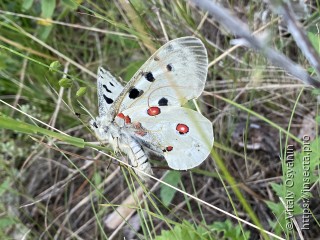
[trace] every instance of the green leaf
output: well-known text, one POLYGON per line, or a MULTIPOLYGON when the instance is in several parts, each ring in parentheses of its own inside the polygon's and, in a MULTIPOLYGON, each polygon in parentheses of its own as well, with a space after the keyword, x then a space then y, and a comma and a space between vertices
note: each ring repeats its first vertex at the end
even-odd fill
POLYGON ((138 0, 131 0, 130 3, 135 9, 137 12, 144 12, 146 9, 146 7, 144 3, 142 2, 144 1, 138 0))
POLYGON ((35 0, 23 0, 22 6, 22 10, 23 12, 29 10, 31 7, 34 1, 35 0))
POLYGON ((65 78, 61 78, 63 79, 59 80, 59 85, 62 87, 66 88, 70 88, 72 85, 73 81, 71 79, 65 78))
MULTIPOLYGON (((311 91, 313 95, 317 96, 320 95, 320 89, 316 88, 315 89, 311 89, 313 90, 311 91)), ((312 69, 313 71, 315 70, 313 69, 312 69)))
POLYGON ((319 35, 312 32, 308 32, 307 34, 313 46, 317 51, 319 54, 320 52, 320 40, 319 35))
POLYGON ((265 201, 267 205, 271 210, 276 217, 276 221, 270 221, 269 223, 272 227, 277 235, 280 235, 283 229, 287 228, 286 227, 287 220, 286 219, 287 215, 285 213, 285 209, 283 204, 282 203, 282 202, 275 203, 270 201, 265 201))
MULTIPOLYGON (((284 179, 284 183, 283 183, 286 188, 283 197, 288 197, 288 194, 292 193, 294 202, 296 203, 300 200, 312 197, 310 191, 305 191, 311 188, 311 186, 318 178, 315 173, 318 166, 319 166, 320 152, 319 150, 320 146, 320 139, 318 138, 312 142, 310 140, 308 136, 303 136, 304 143, 301 151, 297 151, 292 154, 290 159, 287 153, 287 158, 284 167, 283 171, 284 179)), ((296 212, 294 213, 299 215, 300 211, 296 212)), ((300 204, 294 204, 297 206, 300 204)))
MULTIPOLYGON (((168 206, 171 202, 176 192, 177 191, 170 187, 165 185, 161 185, 160 194, 161 201, 162 201, 165 206, 168 206)), ((169 171, 167 175, 165 176, 164 181, 165 182, 175 187, 177 187, 178 183, 180 182, 181 176, 180 172, 176 171, 169 171)))
POLYGON ((284 188, 282 184, 271 183, 270 186, 271 184, 272 189, 276 192, 277 196, 282 198, 285 197, 284 192, 284 188))
POLYGON ((42 21, 42 24, 48 24, 50 25, 40 26, 38 30, 39 36, 40 39, 44 41, 47 39, 53 28, 53 26, 50 22, 42 21))
POLYGON ((14 219, 9 217, 4 217, 0 218, 0 228, 1 230, 5 230, 9 228, 11 226, 17 225, 16 224, 16 223, 14 219))
POLYGON ((61 66, 61 65, 59 61, 55 61, 50 64, 50 69, 48 70, 53 71, 58 71, 61 66))
POLYGON ((80 87, 76 93, 77 98, 78 97, 81 97, 86 93, 87 89, 86 87, 80 87))
POLYGON ((1 117, 0 115, 0 128, 8 129, 22 133, 31 135, 40 133, 44 135, 58 139, 64 142, 66 142, 72 145, 83 148, 84 146, 84 140, 80 138, 72 137, 71 136, 60 133, 55 132, 33 125, 24 122, 18 121, 8 117, 2 115, 1 117))
POLYGON ((308 203, 310 198, 312 196, 309 190, 313 184, 317 181, 318 177, 316 174, 319 166, 320 152, 320 139, 318 138, 311 142, 308 136, 304 136, 303 140, 302 150, 293 152, 293 148, 289 144, 287 147, 286 159, 284 159, 283 172, 283 184, 272 183, 271 185, 277 196, 283 200, 283 202, 274 203, 272 202, 266 202, 268 206, 276 216, 277 220, 274 224, 276 233, 279 234, 286 228, 286 224, 291 221, 292 217, 300 214, 306 209, 302 209, 303 205, 300 203, 308 203))
POLYGON ((56 6, 56 0, 42 0, 41 3, 41 16, 44 18, 52 18, 53 13, 56 6))
POLYGON ((230 239, 239 240, 237 239, 243 240, 250 239, 250 232, 246 230, 243 234, 239 225, 233 225, 231 221, 227 220, 224 222, 215 222, 211 225, 202 224, 198 226, 194 226, 188 221, 184 220, 181 224, 176 224, 172 230, 161 231, 161 235, 156 236, 154 240, 165 240, 169 239, 176 240, 174 239, 192 240, 196 240, 203 239, 201 240, 222 239, 230 239))
POLYGON ((210 230, 212 230, 220 234, 223 233, 223 237, 220 239, 243 239, 243 240, 251 238, 250 237, 250 232, 246 231, 243 234, 239 225, 235 226, 232 223, 228 218, 225 222, 214 222, 210 228, 210 230))
POLYGON ((176 239, 190 240, 203 239, 207 239, 205 238, 201 238, 200 234, 197 234, 195 227, 188 222, 184 220, 182 224, 177 224, 172 230, 166 231, 161 231, 161 235, 157 236, 156 236, 155 240, 159 240, 176 239))
POLYGON ((274 213, 278 216, 279 216, 284 213, 285 209, 282 203, 278 202, 280 203, 275 203, 270 201, 266 201, 266 203, 269 208, 270 209, 271 209, 273 213, 274 213))
POLYGON ((101 184, 102 180, 102 178, 100 174, 98 173, 100 172, 96 172, 93 176, 94 181, 95 185, 96 186, 100 184, 101 184))

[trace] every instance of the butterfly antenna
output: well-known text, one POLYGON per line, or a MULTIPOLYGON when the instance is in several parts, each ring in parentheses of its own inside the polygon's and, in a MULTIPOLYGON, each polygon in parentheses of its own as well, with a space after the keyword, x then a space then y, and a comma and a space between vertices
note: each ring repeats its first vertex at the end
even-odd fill
POLYGON ((93 115, 88 111, 90 110, 87 110, 85 106, 79 101, 78 102, 81 108, 82 109, 93 119, 94 119, 93 115))

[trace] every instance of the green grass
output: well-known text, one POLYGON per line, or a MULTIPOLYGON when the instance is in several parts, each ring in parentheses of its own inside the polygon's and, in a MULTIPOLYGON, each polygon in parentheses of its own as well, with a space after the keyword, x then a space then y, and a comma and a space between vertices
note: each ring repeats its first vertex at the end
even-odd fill
MULTIPOLYGON (((287 145, 295 145, 295 188, 289 189, 296 193, 294 200, 294 220, 299 221, 302 215, 300 188, 303 184, 302 160, 305 153, 301 152, 302 142, 301 135, 312 135, 312 153, 309 171, 312 188, 309 196, 311 217, 310 230, 301 232, 305 238, 319 236, 319 177, 318 134, 319 114, 317 98, 319 93, 295 80, 278 68, 270 65, 260 54, 241 47, 233 47, 230 42, 234 37, 210 17, 184 1, 130 1, 80 1, 64 0, 60 1, 46 0, 36 1, 26 0, 21 1, 1 1, 0 6, 0 127, 2 139, 0 147, 0 239, 7 239, 69 239, 182 239, 246 239, 271 238, 271 233, 281 238, 298 238, 300 233, 295 226, 291 232, 286 227, 285 212, 286 206, 280 201, 286 198, 288 169, 285 163, 287 145), (211 156, 199 168, 180 172, 167 170, 165 161, 151 159, 155 177, 150 184, 142 183, 126 163, 126 156, 114 154, 111 147, 91 144, 97 140, 87 125, 92 116, 97 116, 96 71, 101 64, 126 83, 150 55, 168 40, 194 34, 204 41, 210 61, 206 88, 202 96, 197 102, 203 114, 213 122, 215 141, 211 156), (250 122, 260 126, 258 137, 253 138, 250 122), (255 150, 249 149, 253 141, 261 145, 255 150), (241 126, 245 126, 240 137, 235 135, 241 126), (277 147, 275 151, 269 149, 271 143, 277 147)), ((270 44, 311 72, 310 66, 299 51, 291 37, 280 36, 278 21, 273 20, 278 16, 271 16, 264 24, 258 21, 258 12, 267 8, 256 1, 226 1, 226 6, 256 31, 267 25, 272 34, 270 44)), ((319 34, 315 25, 319 20, 319 4, 316 0, 312 12, 304 21, 304 26, 314 45, 319 47, 319 34)))

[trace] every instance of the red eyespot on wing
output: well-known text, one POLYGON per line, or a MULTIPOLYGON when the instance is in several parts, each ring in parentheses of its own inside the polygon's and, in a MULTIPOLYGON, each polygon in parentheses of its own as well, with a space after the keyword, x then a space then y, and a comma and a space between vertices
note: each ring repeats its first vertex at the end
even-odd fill
POLYGON ((123 113, 119 113, 118 115, 117 113, 117 117, 122 118, 120 119, 125 119, 125 115, 123 113))
POLYGON ((156 116, 156 115, 160 114, 161 111, 159 107, 150 107, 147 111, 148 115, 152 116, 156 116))
POLYGON ((127 124, 131 123, 131 120, 129 116, 125 116, 123 113, 119 113, 118 115, 117 113, 117 117, 122 118, 120 119, 124 119, 125 123, 127 124))
POLYGON ((169 152, 173 150, 173 147, 172 146, 168 146, 162 151, 165 152, 169 152))
POLYGON ((173 147, 171 146, 167 146, 166 149, 168 152, 173 150, 173 147))
POLYGON ((189 127, 187 125, 179 123, 176 127, 176 129, 179 133, 180 134, 185 134, 189 132, 189 127))
POLYGON ((132 123, 131 122, 131 120, 129 116, 125 116, 124 119, 126 124, 132 123))

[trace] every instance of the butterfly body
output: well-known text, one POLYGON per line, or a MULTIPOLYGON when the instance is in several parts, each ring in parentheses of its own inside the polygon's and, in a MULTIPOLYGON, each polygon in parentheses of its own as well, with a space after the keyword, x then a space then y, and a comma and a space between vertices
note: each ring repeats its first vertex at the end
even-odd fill
MULTIPOLYGON (((206 79, 208 61, 205 47, 199 39, 192 37, 185 37, 170 41, 155 52, 124 87, 107 71, 100 67, 98 71, 98 91, 99 115, 96 119, 91 121, 91 126, 100 140, 111 144, 115 151, 124 152, 129 158, 131 165, 146 173, 153 174, 148 160, 150 151, 166 159, 170 168, 184 170, 192 168, 203 162, 209 154, 213 143, 213 132, 211 122, 199 113, 195 111, 181 106, 191 99, 197 98, 203 91, 206 79)), ((137 172, 140 177, 145 180, 144 174, 137 172)))
MULTIPOLYGON (((115 152, 121 152, 125 153, 128 157, 132 166, 141 170, 149 174, 152 174, 150 163, 148 161, 148 157, 143 149, 141 145, 133 136, 133 131, 134 127, 125 122, 125 120, 117 117, 117 120, 112 122, 105 116, 97 117, 92 123, 93 128, 97 137, 103 142, 108 143, 112 146, 115 152)), ((144 180, 146 180, 146 176, 142 174, 136 173, 144 180)), ((142 131, 141 128, 137 130, 142 131)))

